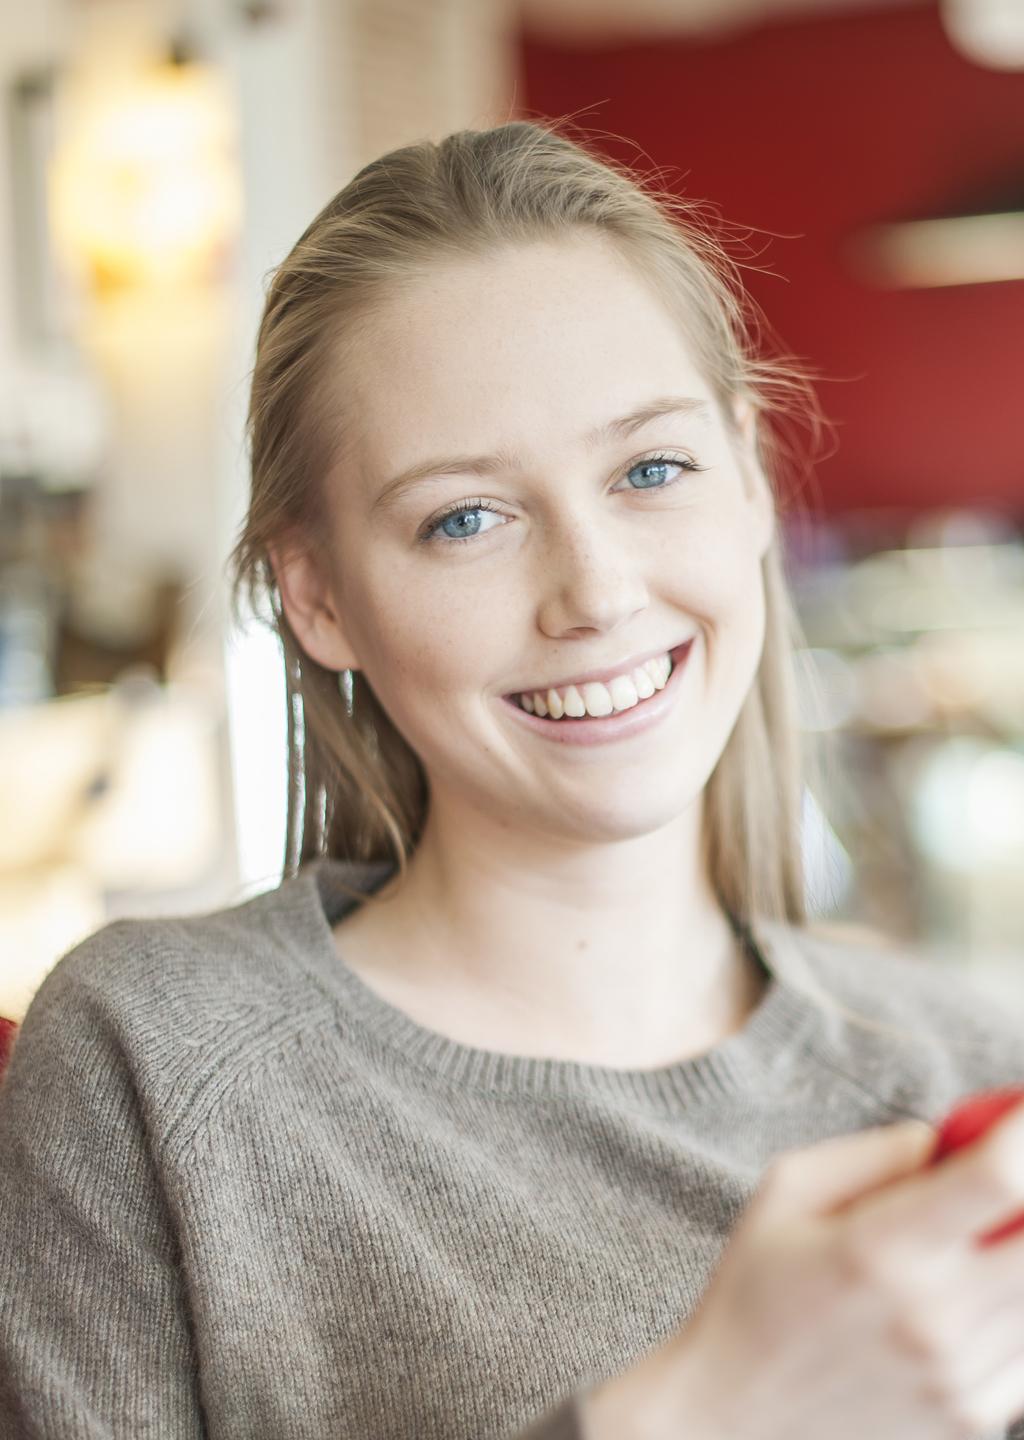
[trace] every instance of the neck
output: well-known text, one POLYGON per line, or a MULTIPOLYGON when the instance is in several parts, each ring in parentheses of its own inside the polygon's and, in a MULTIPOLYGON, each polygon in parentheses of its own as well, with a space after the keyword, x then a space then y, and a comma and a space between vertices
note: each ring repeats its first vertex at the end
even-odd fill
POLYGON ((409 1010, 428 1006, 434 1025, 472 1043, 488 1036, 487 1048, 574 1058, 629 1068, 649 1068, 703 1050, 741 1026, 763 991, 764 977, 714 896, 703 863, 699 809, 665 831, 616 844, 571 847, 496 830, 486 835, 447 821, 443 808, 433 805, 403 886, 391 881, 364 910, 378 938, 373 969, 385 964, 391 988, 409 1010))

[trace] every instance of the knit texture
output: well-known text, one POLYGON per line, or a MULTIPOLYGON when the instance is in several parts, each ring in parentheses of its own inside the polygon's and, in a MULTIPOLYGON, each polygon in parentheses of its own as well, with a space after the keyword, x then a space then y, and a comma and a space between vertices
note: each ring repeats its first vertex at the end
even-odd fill
POLYGON ((777 922, 756 924, 752 938, 771 981, 743 1027, 707 1052, 656 1070, 629 1070, 475 1049, 421 1026, 374 991, 340 959, 329 927, 354 904, 339 882, 375 890, 392 869, 318 860, 273 890, 232 908, 196 917, 114 921, 71 951, 45 979, 23 1021, 0 1093, 0 1437, 20 1440, 583 1440, 578 1397, 670 1337, 695 1310, 731 1231, 776 1153, 913 1115, 937 1123, 958 1099, 979 1089, 1024 1082, 1020 1021, 932 956, 829 939, 777 922), (910 1031, 905 1040, 862 1028, 820 999, 822 991, 863 1016, 910 1031))

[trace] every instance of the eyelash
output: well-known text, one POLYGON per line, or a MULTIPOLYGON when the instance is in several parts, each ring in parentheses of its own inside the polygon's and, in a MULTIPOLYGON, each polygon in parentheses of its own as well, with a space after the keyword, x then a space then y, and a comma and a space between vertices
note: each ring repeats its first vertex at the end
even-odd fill
MULTIPOLYGON (((419 543, 435 543, 438 539, 438 533, 442 524, 453 515, 478 511, 488 511, 500 514, 498 507, 481 498, 476 498, 451 506, 435 519, 431 520, 417 538, 419 543)), ((688 473, 702 472, 708 468, 698 464, 687 457, 663 453, 656 453, 631 462, 623 471, 623 476, 639 466, 666 463, 679 465, 688 473)), ((438 542, 444 547, 466 543, 481 538, 477 536, 452 537, 446 536, 438 542)), ((657 494, 679 482, 678 477, 664 485, 650 488, 657 494)), ((633 493, 648 493, 641 489, 633 493)))

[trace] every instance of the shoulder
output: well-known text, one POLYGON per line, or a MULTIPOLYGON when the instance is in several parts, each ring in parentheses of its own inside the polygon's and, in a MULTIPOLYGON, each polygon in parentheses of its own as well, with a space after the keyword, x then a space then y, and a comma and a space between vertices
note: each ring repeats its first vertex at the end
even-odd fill
POLYGON ((138 1017, 159 1012, 167 1021, 188 1019, 192 1025, 208 1031, 236 1013, 286 1001, 301 978, 304 951, 315 946, 319 938, 309 877, 300 876, 243 902, 204 913, 120 919, 107 923, 61 958, 45 980, 32 1004, 56 1002, 65 992, 73 992, 80 1002, 92 1001, 138 1017))
POLYGON ((871 930, 818 923, 803 928, 805 953, 834 986, 843 990, 852 1004, 911 1028, 919 1021, 923 1039, 931 1026, 938 1026, 944 1038, 966 1049, 997 1042, 1003 1036, 1017 1041, 1024 1021, 1024 954, 1022 958, 1022 986, 1018 1005, 1000 1003, 973 975, 966 961, 950 958, 924 942, 904 942, 871 930))
POLYGON ((897 1091, 903 1086, 937 1111, 970 1091, 1024 1083, 1024 968, 1020 1002, 1015 1006, 998 999, 975 980, 965 963, 951 959, 925 943, 909 943, 866 929, 818 923, 796 926, 773 921, 763 928, 770 952, 789 980, 814 999, 819 1022, 817 1046, 835 1067, 860 1078, 867 1087, 882 1085, 897 1091))
POLYGON ((317 983, 307 955, 321 945, 324 923, 311 877, 301 874, 274 889, 235 905, 194 915, 118 919, 105 925, 63 955, 38 988, 20 1027, 5 1083, 19 1084, 56 1066, 74 1084, 90 1073, 129 1085, 167 1119, 201 1105, 204 1094, 221 1093, 240 1074, 301 1031, 330 1022, 331 998, 317 983))

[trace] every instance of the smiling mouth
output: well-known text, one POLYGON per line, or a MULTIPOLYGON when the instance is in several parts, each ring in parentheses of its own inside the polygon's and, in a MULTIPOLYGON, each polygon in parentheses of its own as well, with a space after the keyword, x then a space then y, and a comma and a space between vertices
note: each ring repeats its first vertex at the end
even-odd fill
POLYGON ((587 685, 598 684, 607 688, 615 680, 621 678, 630 679, 636 670, 643 670, 654 661, 653 672, 657 674, 658 666, 667 656, 669 661, 668 676, 695 637, 689 636, 672 648, 649 653, 647 657, 628 668, 624 667, 602 678, 598 675, 555 684, 530 686, 514 692, 506 692, 503 698, 519 705, 524 696, 529 698, 536 694, 543 697, 553 690, 561 695, 571 688, 581 692, 587 685))
MULTIPOLYGON (((680 644, 637 667, 648 679, 639 687, 634 680, 631 685, 632 703, 616 706, 609 686, 615 682, 578 682, 574 685, 531 691, 509 693, 502 697, 506 702, 538 719, 544 718, 569 727, 588 721, 610 720, 646 706, 648 702, 657 698, 669 683, 676 670, 691 649, 694 637, 690 637, 680 644), (596 696, 588 695, 584 703, 584 694, 593 683, 601 686, 596 696), (548 703, 553 695, 556 701, 552 708, 548 703), (596 701, 597 709, 588 708, 596 701)), ((615 679, 632 679, 633 672, 621 672, 615 679)))

